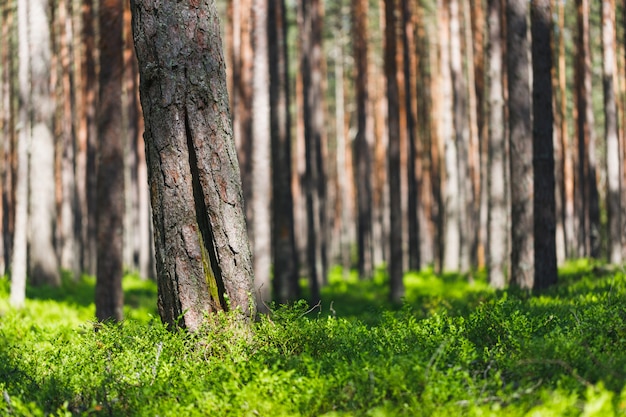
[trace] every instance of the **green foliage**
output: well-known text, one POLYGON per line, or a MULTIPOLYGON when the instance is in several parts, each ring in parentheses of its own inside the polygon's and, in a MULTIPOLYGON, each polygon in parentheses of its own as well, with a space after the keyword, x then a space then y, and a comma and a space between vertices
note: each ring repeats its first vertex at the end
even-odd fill
POLYGON ((623 273, 605 271, 584 262, 562 270, 562 284, 534 298, 524 293, 492 291, 478 275, 472 285, 462 276, 436 277, 431 271, 406 275, 407 297, 404 306, 387 305, 384 273, 379 273, 372 281, 340 280, 340 271, 335 270, 321 304, 312 308, 303 302, 274 308, 273 313, 248 326, 225 313, 209 316, 205 327, 195 335, 167 331, 154 314, 155 285, 129 276, 125 280, 128 319, 120 324, 93 324, 93 279, 86 278, 79 283, 66 282, 63 290, 31 289, 25 310, 13 311, 7 306, 8 282, 0 282, 0 415, 37 416, 49 415, 244 416, 381 416, 480 415, 603 416, 626 415, 626 308, 626 278, 623 273))

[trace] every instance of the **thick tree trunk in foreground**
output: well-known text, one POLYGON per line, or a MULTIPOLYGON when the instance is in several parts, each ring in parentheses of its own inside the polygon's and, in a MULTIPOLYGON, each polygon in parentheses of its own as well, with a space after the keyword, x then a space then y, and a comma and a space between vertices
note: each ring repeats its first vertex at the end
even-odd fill
POLYGON ((123 0, 106 0, 101 7, 99 16, 101 30, 109 35, 100 37, 101 58, 103 63, 100 72, 100 93, 98 105, 98 135, 100 142, 100 152, 97 167, 97 261, 97 279, 95 293, 96 315, 99 320, 123 320, 123 292, 122 287, 123 265, 124 192, 124 153, 122 137, 122 92, 123 70, 123 0))
POLYGON ((551 72, 552 66, 550 0, 532 0, 531 7, 532 51, 533 81, 533 129, 534 221, 534 254, 535 274, 533 288, 537 289, 548 287, 557 283, 556 233, 555 181, 553 133, 552 84, 551 72))
POLYGON ((145 121, 145 133, 153 214, 159 294, 158 306, 162 320, 172 326, 183 326, 193 331, 201 326, 205 312, 239 308, 246 317, 254 314, 252 261, 247 237, 239 169, 230 120, 225 68, 217 11, 212 0, 184 2, 148 0, 133 0, 133 29, 141 77, 140 89, 145 121))

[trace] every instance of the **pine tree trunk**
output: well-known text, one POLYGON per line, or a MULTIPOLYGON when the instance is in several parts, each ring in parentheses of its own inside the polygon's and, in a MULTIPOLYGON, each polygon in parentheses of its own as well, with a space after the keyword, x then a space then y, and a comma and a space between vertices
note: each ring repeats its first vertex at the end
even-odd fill
POLYGON ((96 303, 96 315, 99 320, 112 320, 119 321, 123 319, 123 292, 122 287, 123 265, 123 239, 125 205, 124 190, 124 155, 122 119, 123 47, 123 0, 108 0, 102 4, 99 15, 100 31, 109 35, 100 37, 101 65, 99 76, 100 91, 97 114, 98 126, 98 135, 100 142, 97 170, 97 277, 95 293, 96 303))
POLYGON ((151 0, 134 0, 133 5, 133 30, 141 77, 140 91, 145 120, 145 133, 154 225, 159 296, 159 311, 163 321, 171 326, 181 325, 193 331, 200 328, 205 313, 229 308, 249 317, 255 315, 252 261, 247 237, 240 175, 228 106, 228 95, 218 16, 213 1, 192 4, 151 0))
POLYGON ((400 131, 399 108, 399 94, 397 80, 397 68, 396 55, 397 47, 395 5, 395 0, 385 0, 385 70, 387 86, 388 124, 389 139, 388 158, 390 213, 390 254, 388 261, 390 288, 390 298, 392 302, 399 303, 404 295, 403 271, 402 232, 401 188, 400 171, 400 131))
POLYGON ((301 295, 298 280, 298 265, 297 250, 295 241, 294 202, 292 191, 291 136, 291 128, 286 29, 286 12, 284 0, 269 1, 268 17, 270 20, 268 37, 269 44, 270 104, 272 159, 272 174, 273 196, 272 202, 273 226, 273 274, 274 295, 281 304, 295 300, 301 295))
POLYGON ((533 84, 532 88, 533 96, 533 157, 534 193, 533 197, 534 225, 534 255, 535 273, 533 289, 543 289, 557 283, 556 234, 555 182, 553 138, 552 81, 551 75, 552 65, 551 34, 552 28, 550 0, 532 0, 531 8, 533 84))
POLYGON ((604 100, 606 153, 607 179, 607 194, 606 192, 608 223, 608 246, 609 262, 615 264, 621 264, 622 260, 621 206, 621 173, 618 130, 617 108, 616 104, 614 75, 616 53, 615 48, 615 0, 604 0, 601 2, 602 18, 603 86, 604 100))
POLYGON ((511 204, 511 283, 525 289, 533 288, 534 271, 533 234, 529 231, 533 230, 533 196, 532 151, 531 102, 529 78, 530 64, 528 60, 529 43, 527 33, 527 14, 528 8, 526 0, 508 0, 506 8, 507 28, 507 57, 509 125, 511 204))
POLYGON ((506 282, 508 243, 508 222, 506 198, 507 191, 506 186, 507 182, 505 134, 504 123, 504 102, 502 78, 503 62, 502 45, 501 4, 501 0, 488 0, 488 16, 489 46, 487 51, 489 92, 488 103, 488 133, 489 139, 488 156, 488 181, 487 185, 489 197, 488 228, 487 266, 488 280, 490 285, 496 288, 504 288, 506 282))
POLYGON ((358 268, 359 276, 363 279, 370 279, 373 275, 373 249, 372 234, 373 230, 372 203, 371 153, 370 144, 371 139, 367 137, 368 133, 369 88, 368 84, 370 79, 368 71, 368 38, 367 23, 368 5, 366 0, 352 0, 353 46, 355 65, 356 114, 357 122, 357 130, 354 145, 355 171, 356 175, 355 180, 357 195, 357 232, 358 268))

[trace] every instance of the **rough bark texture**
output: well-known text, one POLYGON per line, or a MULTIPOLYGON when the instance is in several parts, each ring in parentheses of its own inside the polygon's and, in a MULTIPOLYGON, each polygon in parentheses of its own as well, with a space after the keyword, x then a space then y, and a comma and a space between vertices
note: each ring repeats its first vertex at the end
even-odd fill
POLYGON ((357 232, 358 268, 359 276, 364 279, 371 279, 373 272, 372 211, 372 198, 371 159, 370 140, 367 136, 369 132, 367 126, 369 92, 367 26, 367 0, 352 0, 353 44, 355 68, 356 111, 357 125, 357 131, 354 143, 355 170, 356 176, 355 180, 357 195, 357 232))
POLYGON ((526 0, 508 0, 506 8, 507 28, 507 44, 508 104, 510 128, 509 132, 511 184, 511 283, 525 289, 532 289, 534 276, 533 234, 529 231, 533 230, 533 193, 531 103, 529 76, 530 64, 528 58, 529 45, 527 33, 527 16, 528 6, 526 0))
POLYGON ((122 94, 123 68, 123 0, 105 0, 101 5, 99 16, 101 30, 109 35, 100 37, 100 48, 102 62, 107 64, 101 66, 99 78, 100 90, 97 114, 100 149, 97 171, 97 266, 95 295, 96 315, 99 320, 123 320, 123 292, 122 287, 123 265, 124 193, 124 153, 122 135, 122 94))
POLYGON ((533 288, 541 290, 557 283, 556 234, 555 181, 553 133, 552 84, 551 72, 552 66, 551 33, 552 29, 550 0, 532 0, 531 7, 532 52, 533 78, 533 152, 534 198, 533 202, 534 214, 534 254, 535 274, 533 288))
POLYGON ((621 204, 621 177, 617 109, 615 93, 615 60, 616 56, 615 45, 615 0, 604 0, 601 3, 602 15, 603 90, 605 121, 606 157, 607 181, 607 191, 606 195, 608 220, 608 252, 609 262, 619 265, 622 261, 621 204))
POLYGON ((388 157, 390 216, 390 252, 388 261, 390 288, 390 298, 392 302, 400 302, 404 294, 403 271, 402 232, 401 190, 400 167, 400 131, 399 108, 399 93, 396 75, 397 71, 396 55, 397 47, 395 8, 395 0, 385 0, 385 72, 387 83, 388 129, 389 138, 388 157))
POLYGON ((488 102, 489 109, 488 118, 488 184, 488 230, 487 265, 488 278, 490 285, 496 288, 503 288, 506 284, 508 242, 506 184, 506 154, 504 120, 504 101, 502 80, 503 60, 501 40, 502 34, 501 17, 501 0, 488 0, 488 18, 489 44, 487 53, 489 93, 488 102))
POLYGON ((273 187, 272 210, 273 279, 274 295, 278 302, 284 303, 296 300, 300 295, 298 280, 298 262, 294 230, 294 203, 291 185, 292 181, 291 148, 291 130, 286 32, 286 12, 284 0, 269 1, 268 16, 270 95, 270 110, 272 161, 272 183, 273 187))
POLYGON ((205 313, 227 309, 240 309, 246 317, 254 314, 252 261, 246 231, 239 169, 229 116, 225 68, 217 12, 213 0, 197 0, 186 2, 147 0, 134 0, 133 5, 133 28, 141 78, 140 89, 145 121, 145 135, 152 203, 159 293, 159 311, 163 321, 170 325, 180 325, 192 330, 199 329, 205 313))

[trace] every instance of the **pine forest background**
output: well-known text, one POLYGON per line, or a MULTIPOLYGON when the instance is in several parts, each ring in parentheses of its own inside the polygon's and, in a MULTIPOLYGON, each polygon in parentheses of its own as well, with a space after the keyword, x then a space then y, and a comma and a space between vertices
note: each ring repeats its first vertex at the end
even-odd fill
MULTIPOLYGON (((317 0, 295 1, 219 0, 234 133, 237 144, 260 307, 274 299, 283 302, 307 296, 315 303, 333 265, 357 270, 361 278, 371 278, 378 267, 389 266, 391 299, 402 298, 401 273, 423 268, 468 273, 486 268, 491 285, 503 287, 516 277, 509 262, 515 233, 511 233, 512 182, 510 175, 509 128, 507 54, 516 45, 506 42, 512 0, 317 0), (301 295, 298 277, 308 277, 308 292, 301 295)), ((16 234, 26 232, 29 283, 60 285, 62 270, 76 278, 82 273, 96 275, 98 195, 97 168, 106 143, 99 138, 99 124, 107 115, 99 111, 100 73, 110 65, 99 46, 103 37, 120 36, 123 53, 123 80, 117 91, 123 110, 117 128, 123 144, 124 224, 123 265, 144 278, 155 277, 149 194, 138 90, 139 79, 131 32, 130 3, 106 15, 121 19, 119 34, 103 30, 102 15, 111 2, 94 0, 29 0, 28 16, 20 17, 17 0, 2 0, 0 46, 0 229, 0 274, 9 273, 16 251, 16 234), (19 64, 28 60, 31 72, 21 73, 19 64), (17 162, 27 154, 29 165, 17 162)), ((551 102, 554 113, 553 134, 556 257, 558 262, 586 256, 620 264, 626 253, 623 237, 626 226, 625 166, 626 86, 626 14, 622 1, 551 0, 551 102)), ((517 227, 519 233, 533 235, 532 227, 517 227)))

